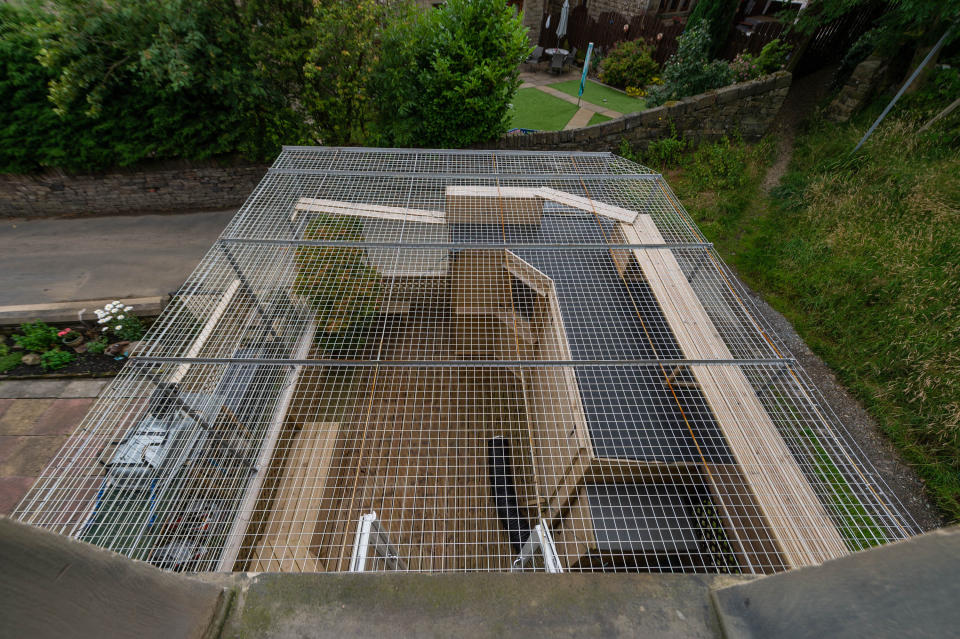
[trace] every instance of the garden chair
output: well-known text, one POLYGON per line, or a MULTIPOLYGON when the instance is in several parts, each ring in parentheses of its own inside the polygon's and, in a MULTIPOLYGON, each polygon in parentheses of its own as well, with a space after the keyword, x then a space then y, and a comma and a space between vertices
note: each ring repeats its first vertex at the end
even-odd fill
POLYGON ((564 63, 565 59, 565 55, 561 53, 555 53, 552 57, 550 63, 549 69, 551 73, 558 74, 563 72, 564 63))
POLYGON ((577 58, 576 58, 578 51, 575 46, 566 57, 564 63, 564 67, 571 66, 575 66, 576 64, 577 58))

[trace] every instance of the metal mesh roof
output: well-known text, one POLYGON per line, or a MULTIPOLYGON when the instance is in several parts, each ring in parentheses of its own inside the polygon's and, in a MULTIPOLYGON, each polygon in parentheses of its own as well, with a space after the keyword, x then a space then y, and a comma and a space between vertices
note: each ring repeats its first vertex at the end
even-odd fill
POLYGON ((335 571, 677 571, 767 573, 814 563, 916 533, 916 529, 784 346, 755 312, 739 284, 695 226, 659 174, 610 154, 309 148, 287 147, 152 328, 139 349, 18 507, 14 517, 174 570, 335 571))

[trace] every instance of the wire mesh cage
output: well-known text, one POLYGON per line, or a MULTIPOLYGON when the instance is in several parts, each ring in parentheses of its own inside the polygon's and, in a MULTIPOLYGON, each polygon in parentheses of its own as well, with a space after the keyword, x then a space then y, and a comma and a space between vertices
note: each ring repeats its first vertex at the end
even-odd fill
POLYGON ((610 154, 286 148, 152 328, 138 350, 18 507, 14 517, 169 569, 196 571, 616 571, 768 573, 816 563, 916 533, 916 528, 778 338, 754 311, 742 289, 658 174, 610 154))

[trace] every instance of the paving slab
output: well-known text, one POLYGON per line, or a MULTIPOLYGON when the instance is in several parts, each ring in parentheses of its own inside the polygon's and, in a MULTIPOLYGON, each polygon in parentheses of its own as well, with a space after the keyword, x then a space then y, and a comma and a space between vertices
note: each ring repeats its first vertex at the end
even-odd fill
POLYGON ((15 435, 29 435, 33 433, 35 424, 54 404, 55 399, 21 399, 13 402, 4 412, 0 420, 0 435, 10 436, 15 435))
POLYGON ((0 398, 58 398, 72 381, 64 379, 57 379, 53 380, 10 380, 0 382, 0 398))
POLYGON ((66 441, 66 436, 28 436, 0 436, 0 477, 38 477, 42 471, 61 448, 66 441))
POLYGON ((590 120, 593 116, 594 112, 588 109, 580 108, 574 115, 564 128, 566 130, 584 127, 588 125, 590 120))
POLYGON ((34 483, 36 479, 35 477, 0 477, 0 514, 5 515, 11 514, 16 506, 34 483))
POLYGON ((858 553, 814 567, 799 569, 740 585, 718 588, 713 595, 725 636, 729 639, 757 639, 771 637, 783 639, 822 639, 826 637, 869 637, 873 639, 916 637, 956 637, 960 626, 960 527, 954 526, 900 542, 858 553))
POLYGON ((59 396, 62 398, 97 398, 101 393, 110 383, 111 379, 82 379, 69 382, 59 396))
POLYGON ((54 400, 47 410, 39 416, 33 424, 30 433, 35 436, 42 435, 68 435, 72 434, 92 406, 94 399, 90 398, 68 398, 54 400))

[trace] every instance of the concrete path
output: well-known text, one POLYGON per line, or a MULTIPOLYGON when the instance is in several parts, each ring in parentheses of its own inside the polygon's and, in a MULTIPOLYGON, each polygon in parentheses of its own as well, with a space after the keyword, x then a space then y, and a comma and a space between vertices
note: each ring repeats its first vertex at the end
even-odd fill
POLYGON ((158 296, 171 292, 181 285, 232 217, 233 211, 204 213, 29 220, 19 219, 0 219, 0 306, 109 298, 158 296))
POLYGON ((580 108, 563 129, 566 130, 585 127, 589 124, 590 119, 594 116, 594 112, 588 109, 580 108))
POLYGON ((81 421, 105 386, 109 383, 110 379, 61 379, 57 380, 29 380, 0 382, 0 514, 10 514, 81 421))
MULTIPOLYGON (((587 110, 593 113, 600 113, 609 117, 613 118, 622 117, 622 113, 600 106, 595 105, 585 101, 579 101, 581 110, 587 110)), ((536 86, 537 89, 558 98, 573 104, 578 104, 578 99, 575 97, 546 85, 536 86)))

